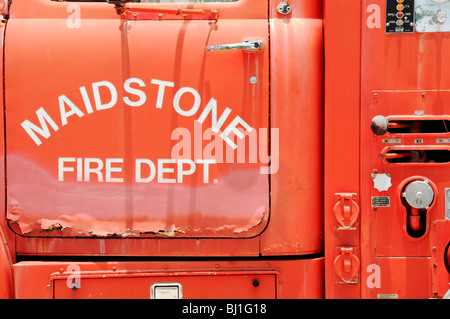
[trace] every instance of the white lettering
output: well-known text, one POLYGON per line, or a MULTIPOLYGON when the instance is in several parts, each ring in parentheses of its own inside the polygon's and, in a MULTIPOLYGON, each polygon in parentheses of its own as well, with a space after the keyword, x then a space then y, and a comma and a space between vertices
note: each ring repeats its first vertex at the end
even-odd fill
POLYGON ((82 182, 83 180, 83 158, 77 158, 77 182, 82 182))
POLYGON ((93 108, 88 95, 86 88, 83 86, 84 87, 80 87, 80 91, 84 102, 85 103, 85 107, 88 114, 94 113, 93 112, 93 108))
POLYGON ((127 80, 126 80, 124 84, 124 90, 128 93, 133 94, 139 97, 139 100, 135 102, 131 101, 128 97, 123 97, 124 102, 128 105, 134 107, 138 107, 143 105, 146 101, 146 97, 145 93, 141 90, 132 88, 130 83, 135 83, 139 84, 140 87, 145 87, 145 83, 140 79, 136 78, 131 78, 127 80))
POLYGON ((198 164, 202 164, 204 165, 203 178, 203 182, 205 183, 209 183, 209 165, 212 164, 216 164, 216 160, 204 159, 206 160, 197 160, 196 163, 198 164))
POLYGON ((175 164, 177 160, 173 159, 161 159, 159 160, 158 161, 158 183, 176 183, 176 180, 174 179, 164 178, 163 175, 165 173, 174 173, 174 168, 165 168, 164 165, 167 164, 175 164))
POLYGON ((186 159, 187 160, 178 160, 177 183, 183 183, 183 176, 190 175, 192 175, 194 172, 195 174, 196 166, 194 162, 194 161, 186 159), (188 164, 190 168, 188 170, 184 170, 184 164, 188 164))
POLYGON ((226 143, 232 147, 232 148, 236 150, 237 146, 228 136, 229 134, 234 133, 238 138, 243 139, 244 135, 238 128, 237 130, 237 125, 241 124, 249 133, 253 130, 243 119, 238 116, 236 116, 236 117, 228 126, 220 136, 224 139, 226 143))
POLYGON ((217 121, 217 101, 213 98, 211 98, 211 99, 204 109, 197 121, 203 124, 207 116, 211 111, 211 116, 212 124, 211 128, 213 132, 218 133, 225 121, 228 117, 232 110, 227 107, 219 119, 219 121, 217 121))
POLYGON ((98 110, 103 110, 111 108, 117 103, 117 91, 115 87, 111 82, 105 81, 100 81, 102 82, 97 82, 92 84, 92 86, 96 108, 98 110), (109 89, 111 96, 111 100, 107 103, 103 104, 101 99, 100 92, 100 87, 105 87, 109 89))
POLYGON ((119 183, 123 182, 124 180, 123 178, 119 178, 117 177, 115 178, 111 177, 112 173, 122 173, 122 167, 113 167, 112 164, 115 163, 123 163, 123 159, 119 158, 108 158, 106 159, 105 172, 105 176, 106 174, 105 180, 106 182, 119 183))
POLYGON ((165 92, 165 86, 174 88, 174 82, 165 81, 154 79, 152 79, 151 82, 153 84, 159 85, 158 93, 157 97, 156 108, 161 109, 163 105, 164 94, 165 92))
MULTIPOLYGON (((137 158, 135 161, 135 174, 134 178, 136 183, 151 183, 157 176, 157 183, 168 184, 181 183, 185 183, 185 177, 193 175, 196 171, 197 165, 203 165, 203 183, 209 183, 210 175, 210 165, 216 164, 216 160, 199 160, 195 161, 190 159, 158 159, 156 164, 152 160, 144 158, 137 158)), ((74 178, 76 177, 77 182, 91 182, 93 181, 109 183, 124 183, 123 170, 124 158, 108 158, 104 159, 96 158, 59 157, 58 160, 58 182, 65 182, 68 176, 74 178)))
POLYGON ((36 133, 47 139, 51 136, 49 129, 46 122, 48 122, 55 132, 58 131, 59 128, 53 120, 41 106, 35 113, 39 120, 41 127, 37 126, 28 120, 21 123, 21 125, 25 130, 28 134, 38 146, 42 144, 41 140, 37 137, 36 133))
POLYGON ((201 102, 201 98, 199 94, 195 89, 188 87, 183 87, 178 90, 174 97, 173 104, 175 111, 179 114, 183 116, 188 117, 193 115, 199 110, 201 102), (185 93, 191 93, 194 97, 194 102, 191 108, 187 111, 183 110, 180 105, 180 101, 182 97, 185 93))
POLYGON ((136 159, 135 166, 135 175, 136 183, 147 183, 151 182, 154 178, 156 174, 156 168, 154 164, 151 160, 147 159, 136 159), (142 168, 142 164, 144 164, 148 166, 150 171, 148 176, 144 178, 142 176, 142 172, 141 174, 142 168))
MULTIPOLYGON (((99 81, 91 84, 93 93, 89 93, 84 85, 79 88, 80 94, 84 104, 86 114, 90 114, 97 110, 105 110, 113 108, 118 103, 118 92, 114 84, 108 81, 99 81)), ((193 160, 202 159, 202 145, 195 142, 202 139, 202 125, 210 116, 211 130, 215 133, 219 133, 232 112, 230 108, 226 108, 219 117, 216 100, 211 98, 196 121, 194 121, 194 153, 193 160)), ((190 87, 182 87, 177 91, 173 97, 173 108, 180 116, 189 117, 195 115, 200 109, 202 99, 198 91, 190 87)), ((58 126, 46 111, 41 107, 36 111, 36 115, 40 123, 40 127, 27 120, 23 121, 21 125, 27 133, 38 146, 43 143, 38 135, 48 139, 51 135, 49 126, 56 132, 59 128, 58 126)), ((127 105, 133 107, 140 107, 146 103, 147 97, 145 91, 136 87, 145 88, 145 82, 138 78, 128 78, 123 85, 123 92, 131 95, 123 97, 123 102, 127 105)), ((85 113, 65 95, 60 95, 58 99, 61 122, 62 127, 68 125, 68 118, 74 115, 80 117, 84 117, 85 113)), ((250 133, 253 129, 241 118, 237 115, 232 122, 228 126, 219 136, 224 140, 235 150, 240 144, 238 139, 237 146, 229 136, 232 133, 242 140, 244 136, 243 132, 240 132, 237 126, 240 125, 250 133)), ((158 85, 158 93, 156 101, 156 109, 162 109, 164 102, 164 96, 167 87, 175 87, 174 82, 164 81, 156 79, 152 79, 150 83, 158 85)), ((180 150, 186 151, 182 156, 185 159, 190 157, 191 150, 181 146, 180 150)))
POLYGON ((65 167, 64 164, 66 162, 74 162, 77 160, 74 158, 58 158, 58 181, 62 182, 63 180, 64 182, 64 172, 74 172, 74 167, 65 167))
POLYGON ((62 126, 64 126, 68 123, 67 120, 68 117, 75 114, 79 117, 83 117, 84 113, 69 99, 64 95, 63 95, 58 98, 59 102, 60 109, 61 121, 62 126), (70 111, 66 112, 65 105, 66 104, 70 107, 70 111))
POLYGON ((98 179, 98 182, 103 182, 103 174, 101 170, 102 170, 104 165, 102 160, 97 158, 85 158, 84 161, 84 181, 86 182, 90 182, 90 175, 92 174, 96 174, 98 179), (91 163, 95 163, 97 167, 91 167, 91 163))

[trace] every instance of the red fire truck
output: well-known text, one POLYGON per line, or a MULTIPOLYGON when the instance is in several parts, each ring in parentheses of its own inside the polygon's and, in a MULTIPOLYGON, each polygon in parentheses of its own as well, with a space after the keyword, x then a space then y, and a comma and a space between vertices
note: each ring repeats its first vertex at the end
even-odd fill
POLYGON ((144 298, 163 299, 244 298, 248 299, 365 298, 447 298, 450 279, 450 117, 446 106, 450 85, 446 70, 450 60, 450 0, 136 0, 2 0, 2 29, 3 110, 0 133, 3 139, 0 201, 4 214, 0 221, 0 298, 144 298))

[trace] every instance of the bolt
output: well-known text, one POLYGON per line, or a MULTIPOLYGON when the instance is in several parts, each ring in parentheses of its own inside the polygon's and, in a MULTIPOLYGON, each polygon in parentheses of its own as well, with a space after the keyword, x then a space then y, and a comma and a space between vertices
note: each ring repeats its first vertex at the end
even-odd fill
POLYGON ((76 283, 73 283, 71 287, 72 290, 75 291, 79 288, 78 287, 76 283))
POLYGON ((255 279, 255 281, 254 279, 252 283, 254 287, 258 287, 260 285, 259 280, 255 279))

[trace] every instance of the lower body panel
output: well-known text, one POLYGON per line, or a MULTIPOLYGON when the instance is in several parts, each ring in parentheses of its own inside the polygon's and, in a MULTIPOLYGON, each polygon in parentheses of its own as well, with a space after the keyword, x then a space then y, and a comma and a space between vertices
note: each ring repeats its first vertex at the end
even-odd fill
POLYGON ((268 299, 282 298, 297 299, 318 299, 324 297, 324 271, 323 258, 283 260, 249 260, 173 261, 73 262, 24 261, 14 264, 15 298, 24 298, 87 299, 91 298, 110 299, 118 298, 147 299, 152 297, 165 298, 200 299, 257 299, 261 298, 268 299))

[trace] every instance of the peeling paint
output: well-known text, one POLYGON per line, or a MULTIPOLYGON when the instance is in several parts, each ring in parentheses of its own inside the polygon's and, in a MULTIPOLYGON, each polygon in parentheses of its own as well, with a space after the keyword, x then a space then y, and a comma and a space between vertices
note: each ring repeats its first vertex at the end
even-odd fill
POLYGON ((83 214, 73 215, 62 215, 54 219, 40 219, 36 221, 27 221, 19 218, 9 219, 10 224, 17 224, 20 228, 21 234, 36 235, 42 235, 44 231, 48 235, 78 236, 80 235, 102 237, 181 237, 186 235, 193 236, 207 236, 231 233, 236 234, 243 234, 261 225, 264 226, 268 219, 268 215, 264 207, 260 207, 255 214, 255 216, 242 226, 237 224, 229 224, 213 227, 195 228, 191 226, 179 227, 172 223, 166 230, 162 227, 165 221, 161 220, 156 220, 152 222, 146 222, 136 223, 136 226, 151 227, 156 230, 144 231, 136 229, 123 229, 123 221, 112 221, 96 220, 91 216, 83 214))
POLYGON ((268 206, 267 177, 259 174, 259 170, 233 172, 223 176, 220 184, 206 184, 201 187, 192 188, 188 185, 161 185, 157 184, 139 185, 107 185, 65 182, 60 184, 46 171, 35 164, 19 156, 8 155, 9 163, 8 170, 15 173, 8 180, 7 201, 8 205, 7 218, 11 227, 16 233, 28 236, 61 237, 156 237, 168 238, 179 237, 252 237, 263 231, 268 221, 268 206), (242 179, 253 182, 242 184, 242 179))

